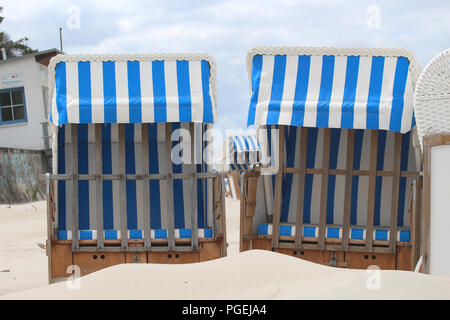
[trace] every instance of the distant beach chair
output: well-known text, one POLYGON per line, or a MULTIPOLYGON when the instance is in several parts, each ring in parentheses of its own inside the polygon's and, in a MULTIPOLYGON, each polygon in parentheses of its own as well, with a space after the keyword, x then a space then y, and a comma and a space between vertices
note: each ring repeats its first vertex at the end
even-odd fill
POLYGON ((185 263, 198 262, 226 256, 225 212, 222 175, 212 169, 211 153, 204 152, 213 141, 208 129, 212 127, 216 117, 216 65, 214 59, 207 55, 143 54, 135 55, 109 54, 105 55, 58 55, 51 60, 49 67, 49 88, 52 93, 50 121, 53 125, 53 173, 45 175, 48 181, 48 232, 49 280, 71 276, 67 272, 79 267, 81 276, 115 264, 132 262, 149 263, 185 263))
POLYGON ((241 175, 252 167, 259 163, 260 157, 259 158, 260 149, 255 135, 247 133, 237 133, 228 135, 222 145, 220 150, 217 155, 218 159, 217 159, 219 170, 223 172, 226 180, 227 178, 229 191, 232 197, 236 199, 241 199, 242 188, 241 179, 241 175))
POLYGON ((351 268, 365 268, 374 264, 383 269, 413 270, 418 260, 422 180, 420 176, 421 160, 413 112, 412 96, 421 68, 411 52, 401 49, 327 48, 293 47, 256 47, 247 54, 247 62, 251 91, 248 125, 257 125, 261 156, 272 160, 270 165, 255 168, 244 175, 245 204, 241 206, 241 250, 260 249, 272 250, 326 265, 351 268))

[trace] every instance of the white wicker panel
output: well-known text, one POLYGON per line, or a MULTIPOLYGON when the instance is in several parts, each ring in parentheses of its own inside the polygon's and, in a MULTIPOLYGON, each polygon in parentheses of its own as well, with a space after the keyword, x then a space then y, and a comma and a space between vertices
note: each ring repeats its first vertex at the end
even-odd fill
POLYGON ((432 59, 430 63, 425 67, 418 80, 414 96, 414 109, 421 149, 423 147, 423 137, 427 135, 436 134, 446 132, 450 132, 450 50, 449 48, 432 59))

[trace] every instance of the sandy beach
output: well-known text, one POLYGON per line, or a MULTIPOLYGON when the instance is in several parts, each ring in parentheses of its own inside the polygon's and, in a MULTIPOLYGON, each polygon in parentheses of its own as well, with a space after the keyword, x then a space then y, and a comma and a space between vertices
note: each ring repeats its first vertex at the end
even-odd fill
POLYGON ((38 245, 45 242, 46 233, 45 214, 45 201, 13 206, 4 205, 0 206, 0 299, 255 299, 450 299, 450 279, 436 277, 412 272, 398 271, 390 271, 356 270, 333 268, 272 252, 257 250, 239 253, 239 201, 227 199, 227 235, 229 244, 227 257, 207 262, 179 265, 145 264, 126 264, 114 266, 85 276, 75 281, 47 284, 47 258, 44 250, 38 245), (152 291, 148 288, 159 288, 152 291))

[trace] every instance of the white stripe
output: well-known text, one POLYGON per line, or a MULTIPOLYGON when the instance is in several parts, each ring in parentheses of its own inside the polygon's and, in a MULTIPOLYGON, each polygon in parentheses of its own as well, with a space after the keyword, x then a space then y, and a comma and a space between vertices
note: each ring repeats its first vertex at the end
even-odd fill
POLYGON ((177 74, 177 70, 176 61, 164 61, 165 85, 166 92, 167 114, 167 122, 179 122, 179 104, 178 93, 177 74))
POLYGON ((175 231, 175 238, 180 238, 180 230, 178 229, 173 230, 175 231))
POLYGON ((268 224, 268 228, 267 233, 268 235, 272 235, 273 231, 273 225, 272 224, 268 224))
POLYGON ((278 123, 283 124, 290 124, 291 122, 293 106, 297 78, 298 62, 298 56, 286 56, 286 67, 282 100, 281 102, 279 119, 278 123))
POLYGON ((311 56, 310 70, 308 86, 306 103, 305 104, 305 108, 304 121, 303 125, 309 127, 315 127, 316 125, 317 105, 320 91, 322 68, 322 56, 311 56))
POLYGON ((91 230, 92 232, 92 240, 96 240, 97 238, 97 230, 91 230))
POLYGON ((383 79, 380 97, 379 112, 379 129, 389 130, 393 96, 393 81, 394 83, 396 64, 397 58, 393 57, 386 57, 384 62, 383 79))
POLYGON ((69 123, 79 123, 79 98, 78 75, 78 64, 75 62, 66 62, 66 74, 67 82, 66 86, 67 98, 67 115, 69 123))
POLYGON ((258 100, 256 108, 255 119, 255 124, 261 124, 266 123, 268 111, 268 106, 270 101, 272 85, 273 80, 274 64, 274 56, 263 56, 263 60, 261 74, 259 92, 258 100))
POLYGON ((128 84, 127 63, 125 62, 115 62, 116 82, 116 93, 117 115, 117 123, 129 123, 129 107, 128 88, 128 84))
POLYGON ((411 74, 408 72, 405 89, 404 98, 403 111, 401 123, 401 133, 407 133, 411 128, 412 120, 413 106, 412 108, 413 100, 413 91, 411 81, 411 74))
POLYGON ((198 230, 198 238, 205 238, 205 229, 201 228, 199 229, 198 230))
POLYGON ((368 94, 370 81, 371 69, 372 57, 360 57, 357 85, 355 100, 354 109, 354 121, 353 128, 366 128, 366 110, 368 98, 368 94))
POLYGON ((152 65, 152 61, 143 61, 139 63, 140 69, 140 78, 141 92, 142 114, 142 122, 145 123, 147 122, 150 123, 154 122, 154 97, 153 88, 152 65))
MULTIPOLYGON (((192 122, 203 122, 203 108, 204 104, 203 99, 203 91, 201 75, 201 61, 189 61, 189 79, 190 83, 191 105, 191 110, 192 122)), ((211 102, 214 103, 214 101, 211 102)))
POLYGON ((92 123, 104 123, 104 106, 103 83, 103 69, 102 62, 93 61, 90 62, 91 82, 91 93, 92 119, 92 123))
POLYGON ((346 73, 347 61, 347 57, 338 56, 335 57, 333 78, 332 91, 329 108, 329 128, 341 128, 341 122, 342 104, 344 92, 346 73))

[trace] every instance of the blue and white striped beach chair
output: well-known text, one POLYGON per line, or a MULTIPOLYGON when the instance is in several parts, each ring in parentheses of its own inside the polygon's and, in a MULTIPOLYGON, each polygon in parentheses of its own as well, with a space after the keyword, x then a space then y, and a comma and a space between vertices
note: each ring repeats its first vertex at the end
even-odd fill
POLYGON ((412 99, 420 68, 413 54, 403 49, 389 49, 277 47, 261 47, 250 50, 247 60, 251 91, 248 125, 257 125, 262 157, 270 158, 272 171, 260 169, 258 179, 254 174, 245 180, 247 190, 258 189, 244 198, 251 204, 242 206, 245 232, 241 233, 241 250, 264 248, 304 257, 322 263, 358 268, 376 264, 383 268, 409 269, 414 266, 410 251, 418 248, 418 219, 420 208, 417 195, 421 189, 420 164, 417 149, 412 99))
POLYGON ((118 55, 59 55, 52 59, 49 67, 51 98, 50 123, 54 124, 53 145, 53 174, 47 176, 52 192, 49 198, 49 256, 50 280, 64 276, 68 266, 74 264, 80 266, 82 275, 113 264, 135 261, 167 263, 196 262, 226 256, 222 176, 212 169, 211 153, 203 152, 213 143, 209 131, 216 119, 216 67, 213 58, 207 55, 180 55, 160 54, 118 55))

